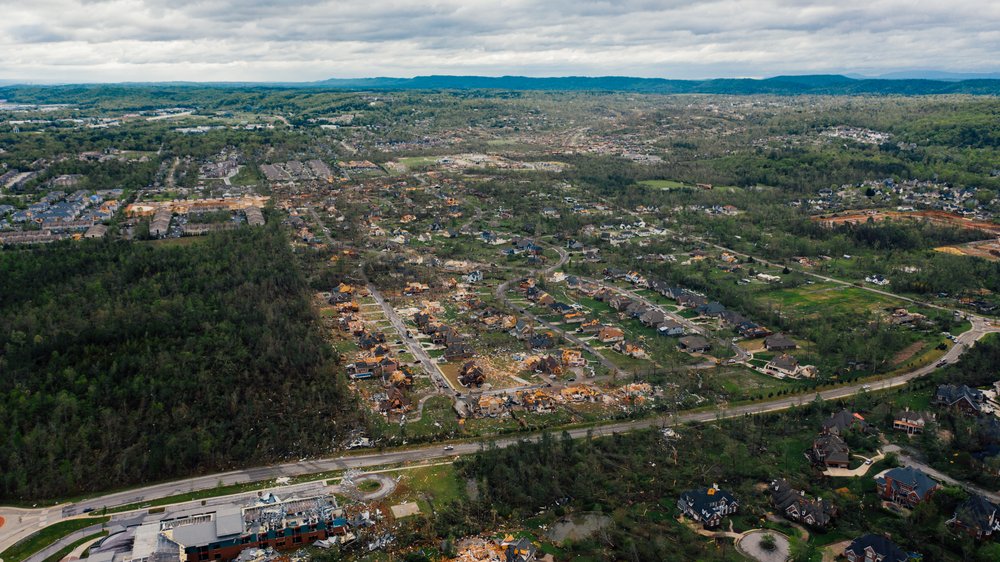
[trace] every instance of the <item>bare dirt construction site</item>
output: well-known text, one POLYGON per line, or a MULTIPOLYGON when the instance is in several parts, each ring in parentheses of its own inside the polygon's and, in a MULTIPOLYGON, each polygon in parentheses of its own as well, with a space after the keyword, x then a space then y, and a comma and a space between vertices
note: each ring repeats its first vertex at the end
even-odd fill
POLYGON ((972 242, 964 244, 947 246, 943 246, 935 248, 936 251, 957 255, 977 257, 992 261, 1000 261, 1000 238, 988 240, 972 242))
POLYGON ((899 220, 921 220, 944 226, 948 226, 985 232, 997 237, 993 239, 939 247, 935 248, 936 251, 956 255, 978 257, 992 261, 1000 261, 1000 224, 968 219, 947 212, 931 210, 903 212, 893 211, 859 210, 827 215, 813 216, 812 220, 830 228, 845 224, 861 224, 869 221, 880 222, 888 219, 899 220))
POLYGON ((889 211, 861 210, 859 211, 849 211, 828 215, 819 215, 812 217, 813 221, 820 222, 823 226, 832 227, 847 224, 860 224, 868 221, 879 222, 889 219, 922 220, 945 226, 952 226, 960 228, 980 230, 1000 237, 1000 224, 968 219, 947 212, 931 210, 902 212, 903 211, 889 211))

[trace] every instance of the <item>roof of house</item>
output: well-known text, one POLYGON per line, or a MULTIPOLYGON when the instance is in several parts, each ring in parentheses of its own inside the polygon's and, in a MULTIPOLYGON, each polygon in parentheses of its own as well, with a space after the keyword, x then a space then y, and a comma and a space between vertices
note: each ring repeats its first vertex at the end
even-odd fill
POLYGON ((934 419, 931 413, 907 410, 898 414, 894 420, 915 424, 923 424, 934 419))
POLYGON ((664 321, 667 317, 665 313, 661 310, 655 309, 649 309, 639 318, 644 322, 659 323, 664 321))
POLYGON ((984 400, 984 396, 982 392, 964 385, 952 385, 940 385, 937 389, 935 399, 940 402, 946 403, 949 405, 954 405, 964 400, 973 408, 978 409, 978 404, 984 400))
POLYGON ((811 518, 815 526, 825 526, 830 523, 833 513, 832 506, 821 499, 815 500, 806 498, 804 492, 794 489, 785 479, 779 479, 772 482, 772 501, 777 509, 787 513, 791 506, 799 513, 800 519, 811 518))
POLYGON ((877 555, 883 556, 879 562, 906 562, 909 558, 906 553, 888 539, 880 535, 868 534, 853 540, 845 550, 845 554, 848 552, 852 552, 863 561, 865 550, 870 549, 877 555))
POLYGON ((684 504, 692 511, 697 514, 704 520, 712 518, 716 514, 717 506, 724 505, 730 505, 738 502, 734 496, 728 492, 713 486, 714 487, 696 489, 683 492, 680 496, 680 501, 684 504))
POLYGON ((713 302, 708 303, 704 304, 697 307, 697 312, 704 315, 718 315, 726 311, 725 306, 718 302, 713 302))
POLYGON ((765 346, 769 349, 793 349, 797 347, 797 344, 793 340, 783 333, 778 333, 765 337, 765 346))
POLYGON ((799 364, 797 359, 793 356, 786 353, 772 359, 768 364, 769 367, 775 368, 784 371, 793 372, 797 369, 799 364))
POLYGON ((849 446, 837 435, 822 435, 815 440, 813 445, 814 449, 820 453, 826 461, 841 462, 849 462, 849 446))
POLYGON ((681 345, 686 348, 696 349, 701 348, 706 348, 710 347, 708 340, 701 336, 694 335, 682 337, 678 340, 681 345))
POLYGON ((881 476, 875 478, 876 483, 883 486, 891 479, 893 488, 897 489, 900 484, 904 485, 913 490, 921 500, 925 499, 928 493, 939 487, 939 484, 919 469, 911 467, 898 467, 888 471, 881 476))
POLYGON ((824 430, 830 432, 840 433, 855 426, 859 426, 863 429, 867 427, 867 424, 861 415, 845 409, 843 409, 821 423, 824 430))

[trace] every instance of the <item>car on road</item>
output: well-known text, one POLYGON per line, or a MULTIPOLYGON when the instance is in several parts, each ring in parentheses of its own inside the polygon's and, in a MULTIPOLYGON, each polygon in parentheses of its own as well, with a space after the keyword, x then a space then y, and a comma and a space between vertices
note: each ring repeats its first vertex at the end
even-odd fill
POLYGON ((941 360, 943 361, 939 361, 935 366, 936 368, 940 368, 945 366, 949 363, 945 360, 941 360))
POLYGON ((89 508, 84 508, 82 511, 82 513, 89 513, 93 511, 94 511, 95 508, 91 507, 87 507, 89 508))
POLYGON ((869 458, 868 460, 867 458, 864 464, 866 465, 870 465, 873 464, 873 460, 869 458))
POLYGON ((454 450, 454 446, 448 445, 447 445, 442 449, 445 451, 452 451, 454 450))

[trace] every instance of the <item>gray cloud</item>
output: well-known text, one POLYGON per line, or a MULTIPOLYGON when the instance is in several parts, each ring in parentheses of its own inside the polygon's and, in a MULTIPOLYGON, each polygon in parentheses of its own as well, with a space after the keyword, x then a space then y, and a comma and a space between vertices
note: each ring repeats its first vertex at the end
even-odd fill
POLYGON ((145 80, 311 80, 333 77, 451 73, 550 75, 575 74, 623 74, 670 77, 761 76, 783 73, 832 72, 878 73, 901 69, 924 68, 973 72, 1000 71, 1000 4, 989 0, 719 0, 440 0, 418 3, 399 0, 39 0, 0 0, 0 77, 60 81, 145 80))

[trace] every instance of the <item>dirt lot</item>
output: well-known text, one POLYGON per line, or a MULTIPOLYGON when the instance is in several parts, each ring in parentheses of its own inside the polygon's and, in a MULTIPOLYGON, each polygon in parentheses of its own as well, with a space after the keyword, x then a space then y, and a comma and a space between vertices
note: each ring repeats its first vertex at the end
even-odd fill
POLYGON ((898 219, 926 220, 938 224, 962 228, 979 230, 1000 236, 1000 224, 971 220, 946 212, 929 210, 908 212, 862 210, 858 211, 849 211, 832 215, 821 215, 812 217, 811 219, 824 225, 830 227, 842 224, 861 223, 871 220, 877 222, 891 218, 898 219))

